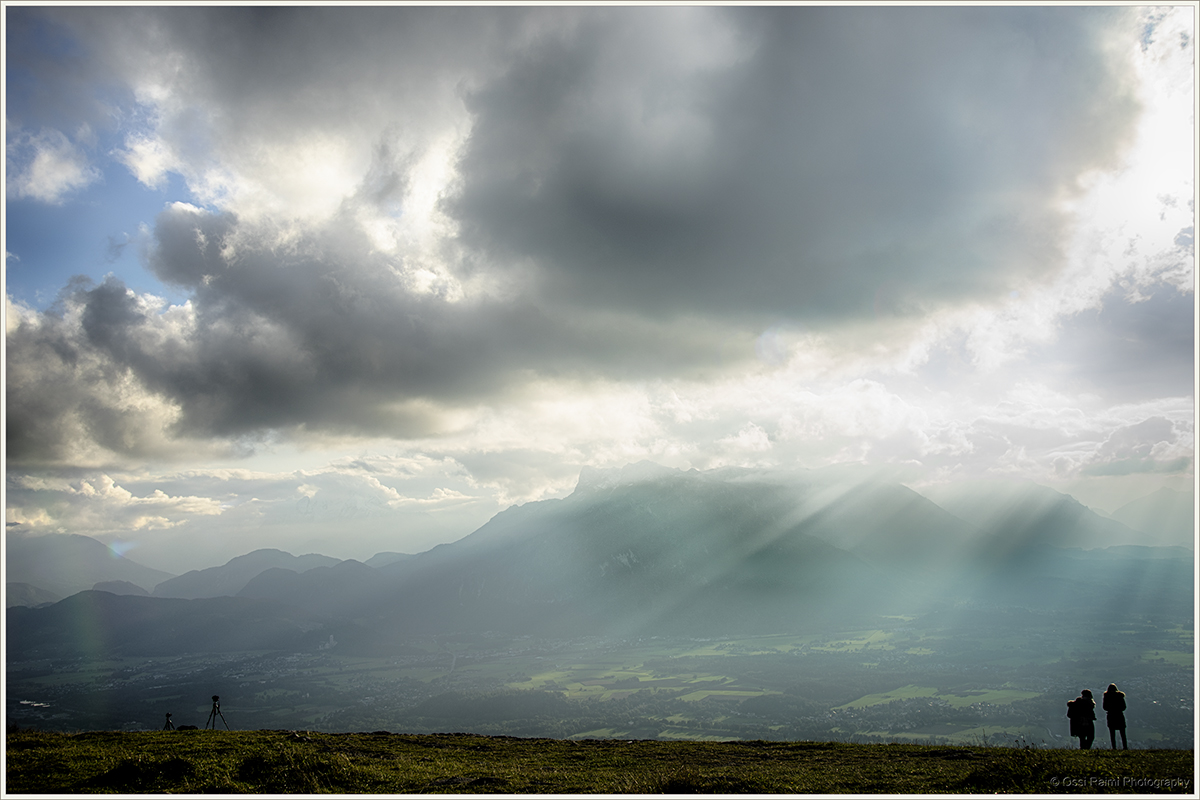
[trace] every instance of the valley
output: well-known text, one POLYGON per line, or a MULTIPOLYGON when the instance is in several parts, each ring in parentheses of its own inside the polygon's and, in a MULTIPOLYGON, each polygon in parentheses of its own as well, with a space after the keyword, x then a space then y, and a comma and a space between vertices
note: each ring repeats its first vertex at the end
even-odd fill
POLYGON ((919 616, 876 617, 871 627, 739 637, 609 639, 600 637, 544 638, 493 633, 419 636, 401 643, 390 656, 340 655, 337 643, 309 652, 252 652, 148 658, 49 660, 10 663, 7 676, 9 724, 65 731, 93 729, 157 730, 169 710, 176 724, 205 725, 212 693, 221 696, 222 712, 231 728, 426 733, 455 731, 528 737, 711 740, 751 739, 968 744, 1028 743, 1040 747, 1068 747, 1064 704, 1086 685, 1097 692, 1114 680, 1129 694, 1131 747, 1190 747, 1193 735, 1193 641, 1190 625, 1126 617, 1115 636, 1106 617, 1009 609, 956 608, 919 616))

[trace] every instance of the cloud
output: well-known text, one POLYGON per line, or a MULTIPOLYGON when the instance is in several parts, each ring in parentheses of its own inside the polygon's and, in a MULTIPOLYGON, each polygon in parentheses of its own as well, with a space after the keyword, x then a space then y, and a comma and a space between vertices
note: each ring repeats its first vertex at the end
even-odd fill
POLYGON ((1161 416, 1146 418, 1135 425, 1125 426, 1111 433, 1095 454, 1091 463, 1083 469, 1083 474, 1092 476, 1123 475, 1139 473, 1174 473, 1186 471, 1192 464, 1192 450, 1195 439, 1185 431, 1181 434, 1171 420, 1161 416))
POLYGON ((475 121, 462 158, 460 190, 446 202, 468 245, 493 258, 529 259, 540 268, 546 294, 561 302, 611 304, 664 313, 686 309, 720 314, 769 313, 819 318, 903 314, 929 310, 952 298, 997 296, 1026 281, 1044 279, 1063 265, 1054 243, 1069 225, 1058 202, 1086 171, 1113 165, 1131 137, 1139 103, 1100 31, 1112 14, 1083 15, 1048 9, 706 9, 731 55, 701 68, 661 60, 654 27, 669 16, 599 15, 560 37, 549 37, 467 97, 475 121), (624 26, 639 24, 654 32, 638 40, 624 26))
POLYGON ((1085 467, 1082 472, 1085 476, 1121 476, 1142 473, 1157 473, 1176 474, 1186 472, 1193 463, 1193 458, 1186 456, 1181 456, 1174 459, 1163 461, 1148 458, 1136 459, 1124 459, 1117 461, 1085 467))
POLYGON ((233 218, 177 203, 159 215, 149 264, 163 280, 192 291, 191 301, 168 307, 155 297, 137 295, 113 277, 98 286, 77 283, 50 312, 15 311, 9 335, 9 459, 80 457, 79 443, 89 441, 116 454, 164 455, 169 440, 235 439, 269 430, 315 430, 408 438, 444 433, 454 426, 454 410, 490 401, 496 393, 515 392, 536 375, 649 375, 716 365, 750 357, 749 342, 730 341, 726 331, 689 320, 660 322, 611 314, 571 314, 474 292, 454 302, 436 292, 412 291, 404 263, 373 251, 366 237, 338 220, 281 246, 267 233, 233 218))
MULTIPOLYGON (((436 459, 418 454, 376 454, 330 459, 315 467, 281 473, 223 468, 110 475, 102 471, 84 471, 68 477, 8 476, 8 527, 34 533, 68 531, 92 536, 113 544, 138 562, 177 572, 219 564, 245 551, 248 540, 260 547, 279 547, 293 553, 322 552, 339 557, 365 559, 380 551, 417 552, 475 529, 500 509, 488 493, 473 485, 463 466, 450 458, 436 459)), ((293 452, 289 461, 306 461, 293 452)))
POLYGON ((6 157, 8 170, 7 193, 10 197, 31 199, 53 205, 61 204, 69 196, 101 178, 99 171, 89 164, 87 156, 60 130, 44 129, 35 134, 22 131, 10 135, 10 140, 6 145, 6 157))
MULTIPOLYGON (((401 8, 205 8, 59 9, 37 12, 88 44, 92 67, 120 84, 136 102, 123 111, 121 158, 146 185, 157 186, 168 171, 180 174, 201 203, 217 205, 246 219, 275 218, 321 220, 336 212, 371 167, 374 147, 381 139, 391 139, 399 152, 425 148, 465 120, 455 86, 483 70, 509 47, 522 43, 528 14, 518 10, 401 8)), ((80 81, 79 74, 44 73, 56 80, 48 91, 80 81)))
POLYGON ((117 483, 108 474, 101 473, 91 477, 73 481, 17 480, 8 489, 19 498, 6 509, 6 522, 28 530, 43 532, 47 530, 98 533, 169 529, 186 524, 198 517, 219 516, 222 512, 220 501, 209 497, 169 495, 158 488, 140 497, 117 483))
POLYGON ((158 188, 163 182, 169 171, 179 171, 183 166, 176 163, 161 141, 133 134, 125 141, 125 148, 117 152, 116 156, 142 184, 152 188, 158 188))
MULTIPOLYGON (((89 38, 106 74, 123 76, 138 102, 121 158, 147 184, 175 170, 207 208, 174 203, 157 220, 148 264, 161 280, 193 294, 186 305, 160 310, 116 281, 68 293, 62 319, 43 319, 9 344, 21 359, 38 346, 51 353, 52 373, 82 380, 72 412, 109 451, 133 453, 151 446, 116 400, 85 415, 83 394, 124 392, 158 409, 163 436, 236 438, 274 429, 422 437, 453 429, 452 411, 490 402, 544 376, 635 379, 733 367, 759 354, 778 366, 785 356, 777 333, 761 339, 762 319, 835 322, 902 315, 1054 273, 1066 219, 1056 204, 1083 172, 1111 163, 1127 143, 1139 106, 1104 35, 1116 11, 1033 9, 605 9, 556 11, 417 9, 84 9, 46 12, 89 38)), ((41 377, 17 373, 16 410, 32 419, 12 457, 36 451, 41 377)))
POLYGON ((78 303, 66 302, 61 313, 38 313, 6 300, 6 451, 10 464, 101 464, 109 462, 113 452, 148 457, 168 455, 175 447, 193 447, 196 453, 212 452, 216 448, 208 442, 182 441, 172 428, 178 417, 178 407, 149 391, 130 375, 128 369, 106 357, 104 353, 87 345, 82 323, 83 309, 78 303))
POLYGON ((12 7, 5 10, 6 31, 5 48, 6 84, 5 113, 8 132, 47 129, 62 131, 78 130, 82 124, 93 130, 110 129, 119 116, 116 106, 123 100, 130 100, 119 90, 120 81, 109 71, 102 55, 93 45, 94 39, 59 23, 46 9, 12 7))

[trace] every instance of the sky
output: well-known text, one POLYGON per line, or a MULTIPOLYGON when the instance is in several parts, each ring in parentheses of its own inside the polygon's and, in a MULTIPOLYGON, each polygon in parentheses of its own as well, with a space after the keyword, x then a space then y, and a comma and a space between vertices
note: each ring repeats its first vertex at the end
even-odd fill
POLYGON ((213 566, 260 546, 364 560, 379 551, 415 552, 465 536, 508 505, 569 495, 582 469, 648 461, 685 470, 735 466, 807 469, 850 464, 920 488, 988 477, 1032 479, 1105 512, 1164 487, 1188 491, 1194 483, 1195 320, 1194 7, 761 7, 683 6, 543 7, 27 6, 5 5, 5 507, 8 532, 91 535, 139 563, 176 573, 213 566))

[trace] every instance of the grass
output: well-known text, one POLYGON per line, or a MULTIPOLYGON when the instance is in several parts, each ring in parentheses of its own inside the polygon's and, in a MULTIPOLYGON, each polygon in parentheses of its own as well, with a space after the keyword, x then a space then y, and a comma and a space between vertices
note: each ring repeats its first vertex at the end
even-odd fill
POLYGON ((386 733, 327 734, 295 731, 95 732, 72 734, 9 730, 6 743, 6 793, 358 793, 391 794, 446 793, 599 793, 603 794, 766 793, 960 793, 1193 792, 1194 755, 1192 750, 1077 751, 984 747, 937 747, 905 744, 867 745, 814 742, 737 742, 520 739, 459 734, 409 735, 386 733))

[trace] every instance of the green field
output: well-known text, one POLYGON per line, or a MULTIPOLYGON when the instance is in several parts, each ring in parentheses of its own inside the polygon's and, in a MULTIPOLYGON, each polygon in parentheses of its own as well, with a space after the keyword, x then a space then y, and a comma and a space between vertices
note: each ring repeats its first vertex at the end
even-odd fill
POLYGON ((1193 794, 1194 755, 1192 750, 1079 751, 994 747, 933 747, 901 744, 871 745, 813 742, 626 741, 606 739, 578 741, 445 734, 420 736, 380 733, 326 734, 304 731, 88 733, 70 734, 10 730, 6 739, 6 794, 111 793, 125 794, 182 793, 560 794, 829 793, 1168 793, 1193 794))
POLYGON ((1172 664, 1189 667, 1194 667, 1194 653, 1188 652, 1152 650, 1154 651, 1148 651, 1142 655, 1143 660, 1154 661, 1161 660, 1172 664))
POLYGON ((1005 688, 998 689, 966 690, 955 693, 940 694, 936 688, 908 685, 889 692, 867 695, 837 708, 859 708, 887 703, 897 700, 917 698, 936 698, 946 701, 950 706, 955 708, 972 705, 976 703, 987 703, 995 705, 1005 705, 1015 701, 1035 698, 1039 693, 1005 688))

